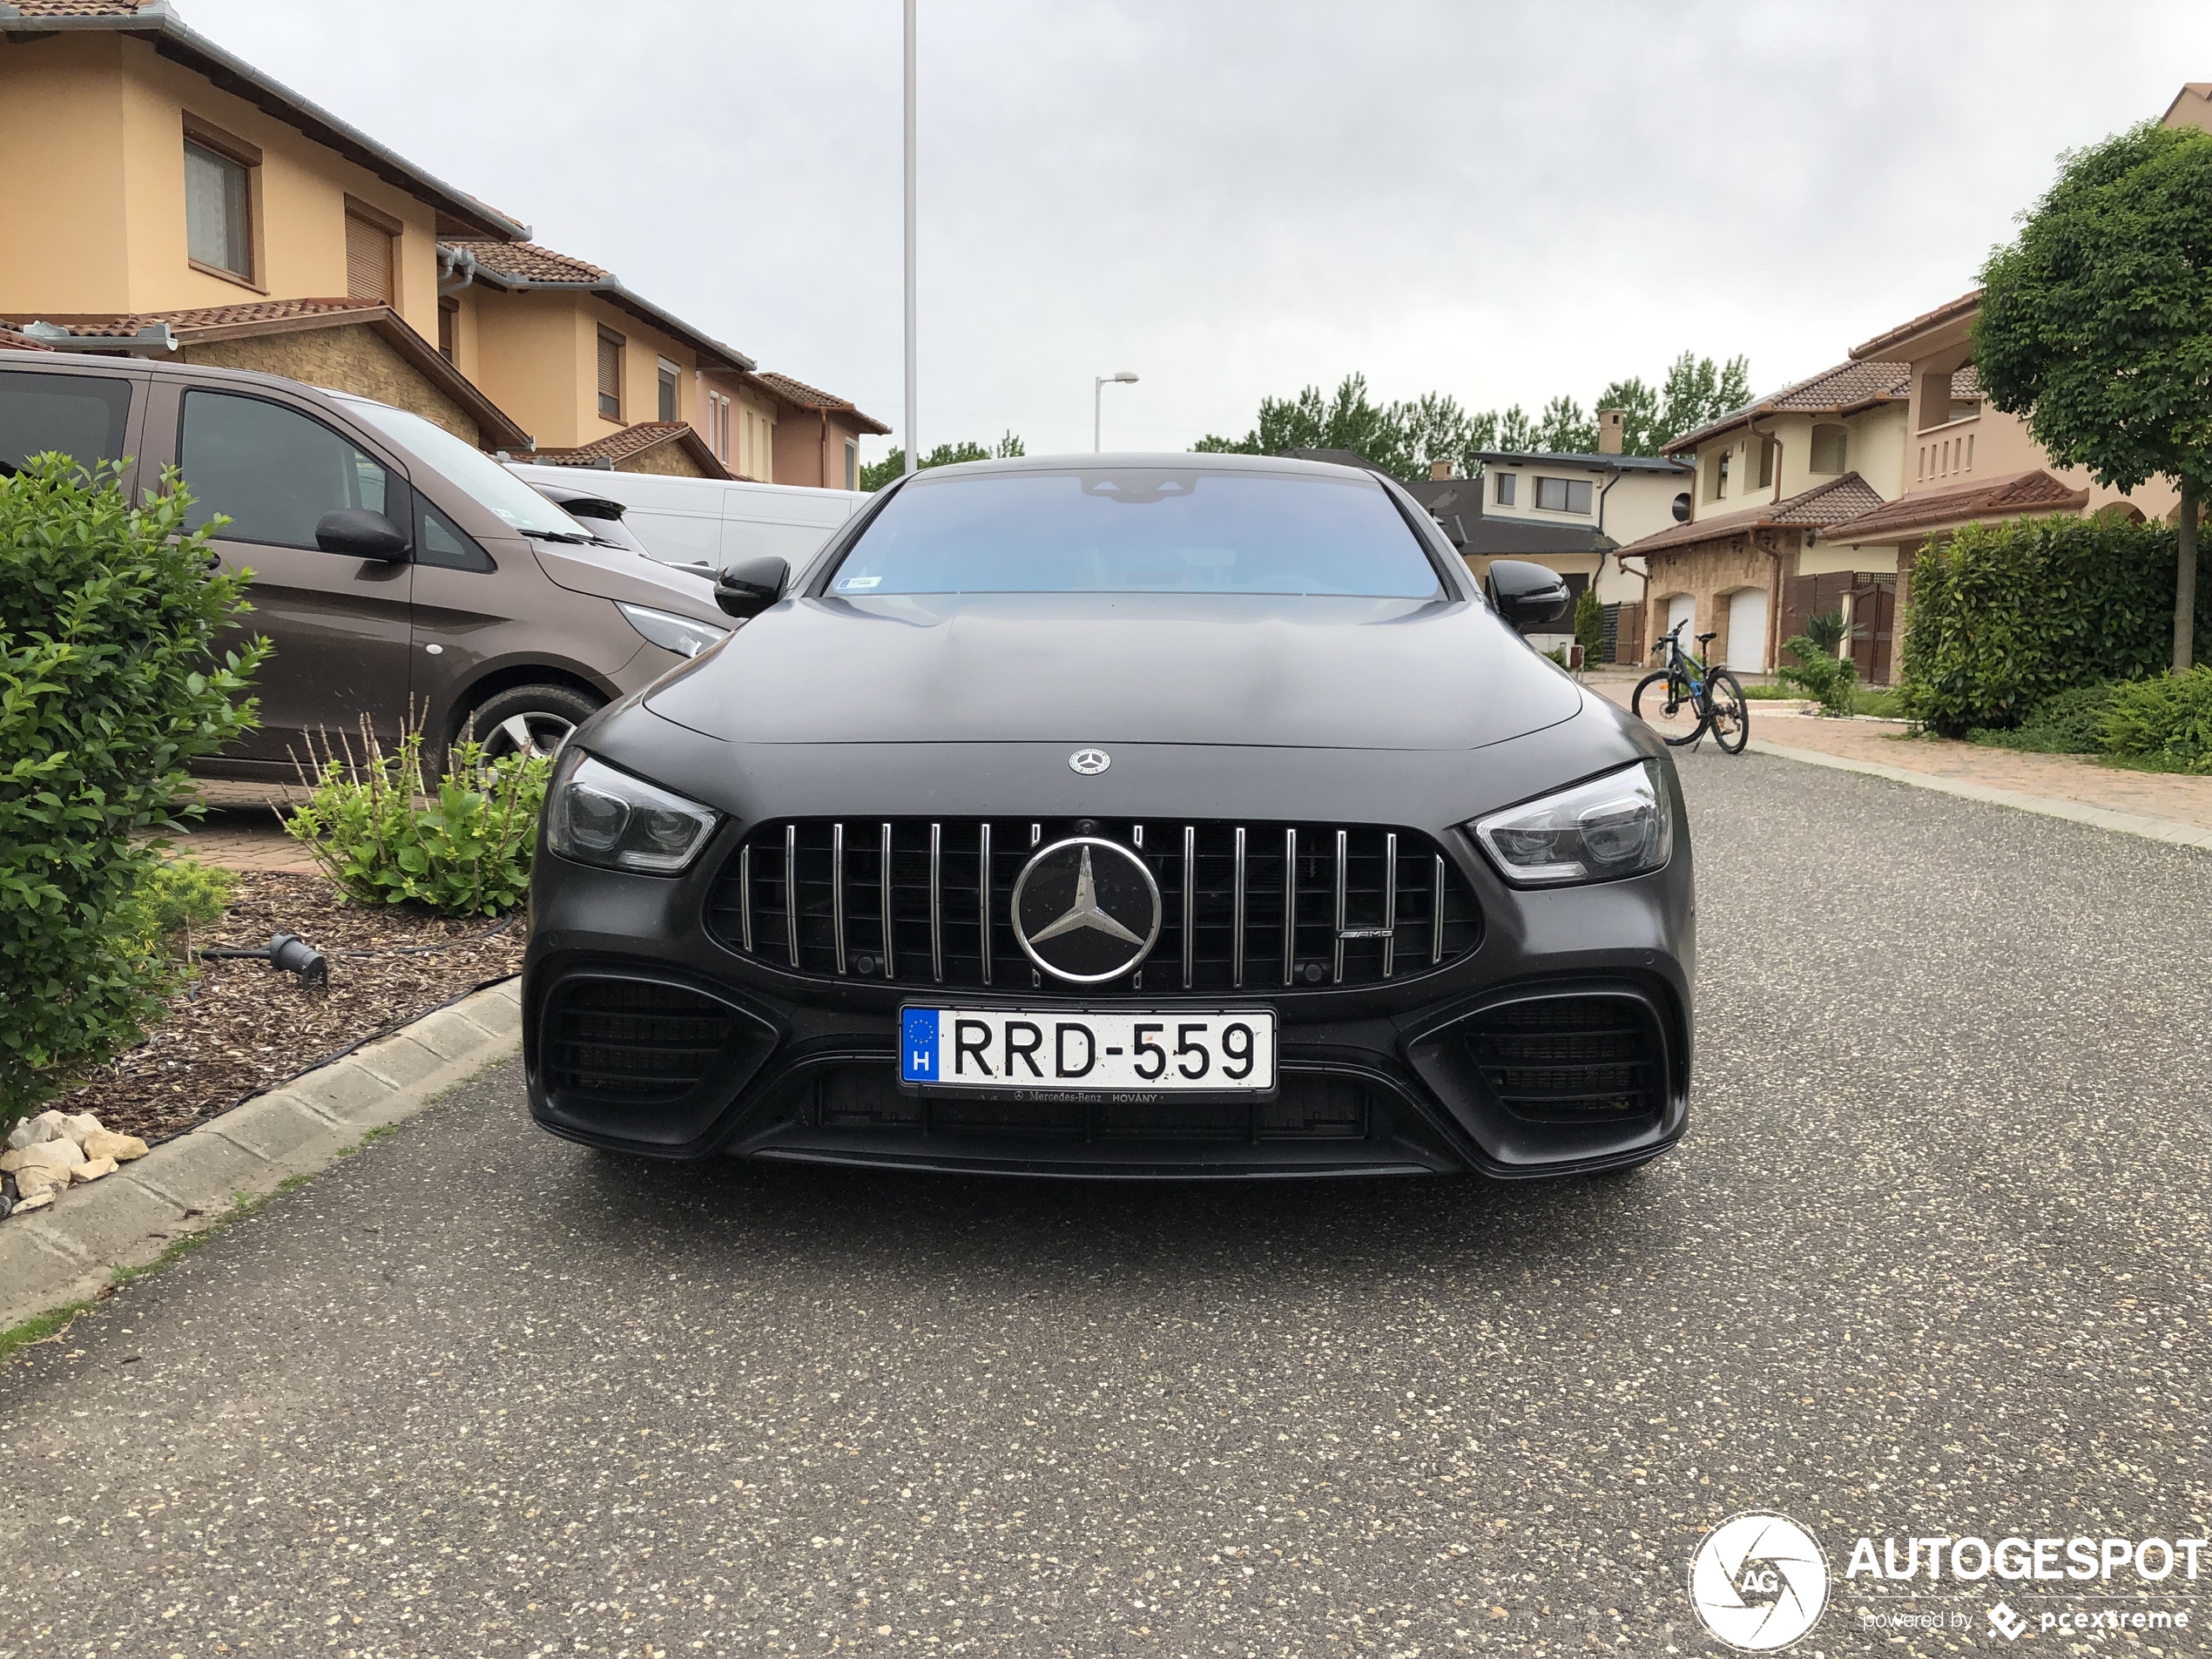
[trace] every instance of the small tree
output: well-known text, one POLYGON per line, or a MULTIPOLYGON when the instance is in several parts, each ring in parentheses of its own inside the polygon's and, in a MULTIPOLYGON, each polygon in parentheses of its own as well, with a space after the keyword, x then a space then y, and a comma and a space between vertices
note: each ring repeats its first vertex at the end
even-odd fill
POLYGON ((1575 639, 1581 648, 1583 662, 1586 666, 1595 664, 1603 640, 1603 606, 1594 588, 1586 588, 1577 596, 1574 616, 1574 629, 1575 639))
POLYGON ((2144 125, 2065 158, 2057 182, 2024 219, 2018 241, 1993 253, 1983 272, 1984 292, 1973 342, 1981 386, 1995 408, 2025 415, 2032 435, 2060 464, 2084 466, 2103 486, 2130 490, 2160 474, 2177 478, 2181 494, 2172 659, 2176 673, 2192 664, 2199 507, 2212 482, 2212 133, 2144 125))
MULTIPOLYGON (((1026 454, 1022 440, 1008 429, 995 448, 988 448, 971 441, 943 443, 921 455, 916 470, 925 470, 939 466, 997 458, 1015 458, 1026 454)), ((881 460, 861 467, 859 482, 861 489, 873 493, 902 475, 906 470, 904 448, 895 448, 881 460)))

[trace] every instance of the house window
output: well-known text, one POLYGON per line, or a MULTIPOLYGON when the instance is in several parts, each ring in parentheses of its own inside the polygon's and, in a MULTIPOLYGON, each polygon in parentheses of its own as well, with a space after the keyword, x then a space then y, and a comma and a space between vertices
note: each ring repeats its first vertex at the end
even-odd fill
POLYGON ((621 335, 602 328, 597 337, 597 409, 602 417, 617 421, 622 421, 622 388, 624 342, 621 335))
POLYGON ((188 257, 193 263, 250 282, 253 279, 250 166, 242 159, 189 138, 185 141, 185 210, 188 257))
POLYGON ((1920 378, 1920 408, 1919 429, 1925 431, 1947 423, 1952 417, 1951 399, 1952 374, 1946 371, 1923 374, 1920 378))
POLYGON ((845 476, 844 488, 848 490, 857 490, 859 487, 858 445, 856 441, 848 440, 844 443, 845 476))
POLYGON ((1494 497, 1497 505, 1510 506, 1515 504, 1517 475, 1501 472, 1496 478, 1494 497))
POLYGON ((1535 479, 1535 505, 1540 510, 1587 514, 1590 511, 1592 487, 1588 481, 1540 476, 1535 479))
POLYGON ((1705 498, 1709 501, 1722 499, 1727 496, 1731 448, 1720 451, 1709 457, 1707 465, 1705 498))
POLYGON ((678 389, 680 371, 677 366, 661 359, 658 366, 658 420, 664 422, 672 422, 678 420, 678 389))
POLYGON ((1770 487, 1774 482, 1774 469, 1777 445, 1771 440, 1763 439, 1758 441, 1757 459, 1757 487, 1763 489, 1770 487))
POLYGON ((1847 428, 1839 423, 1816 424, 1811 430, 1810 446, 1810 468, 1814 474, 1839 475, 1847 470, 1847 428))
POLYGON ((449 363, 454 361, 457 343, 459 301, 448 296, 441 298, 439 304, 439 328, 438 348, 441 354, 449 363))
POLYGON ((401 222, 349 196, 345 200, 345 226, 348 298, 388 305, 395 304, 395 245, 401 228, 401 222))

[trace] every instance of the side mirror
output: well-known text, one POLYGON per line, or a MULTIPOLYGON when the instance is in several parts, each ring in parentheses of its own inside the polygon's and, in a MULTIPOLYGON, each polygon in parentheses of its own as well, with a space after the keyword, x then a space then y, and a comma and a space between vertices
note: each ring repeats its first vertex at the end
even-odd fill
POLYGON ((379 511, 350 508, 332 512, 319 519, 315 532, 317 544, 323 551, 388 563, 403 559, 408 551, 408 539, 389 518, 379 511))
POLYGON ((742 619, 755 616, 777 602, 789 577, 789 565, 784 558, 771 555, 759 555, 738 560, 724 567, 717 577, 715 597, 718 605, 727 615, 742 619))
POLYGON ((1489 599, 1503 618, 1516 629, 1553 621, 1565 614, 1571 598, 1564 578, 1548 568, 1522 561, 1494 559, 1485 579, 1489 599))

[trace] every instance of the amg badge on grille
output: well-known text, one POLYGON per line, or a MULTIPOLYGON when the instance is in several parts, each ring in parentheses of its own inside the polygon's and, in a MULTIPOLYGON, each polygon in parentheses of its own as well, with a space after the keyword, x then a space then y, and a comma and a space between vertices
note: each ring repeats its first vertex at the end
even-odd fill
POLYGON ((1039 968, 1062 980, 1076 983, 1100 983, 1130 973, 1143 962, 1158 938, 1163 915, 1160 891, 1151 872, 1136 853, 1115 842, 1081 835, 1056 842, 1040 850, 1022 871, 1012 894, 1012 926, 1022 949, 1039 968))

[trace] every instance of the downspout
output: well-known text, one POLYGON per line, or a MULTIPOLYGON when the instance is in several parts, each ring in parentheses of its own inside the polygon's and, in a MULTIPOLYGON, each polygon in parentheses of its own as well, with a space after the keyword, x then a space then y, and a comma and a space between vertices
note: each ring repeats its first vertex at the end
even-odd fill
POLYGON ((442 246, 438 250, 438 260, 445 279, 451 279, 457 271, 460 274, 458 280, 441 280, 436 288, 437 296, 442 298, 457 293, 473 284, 478 267, 477 258, 469 250, 442 246))
POLYGON ((819 441, 820 458, 819 475, 824 488, 831 487, 830 452, 828 443, 826 409, 818 409, 818 418, 819 424, 819 441))
MULTIPOLYGON (((1771 536, 1764 550, 1772 562, 1764 653, 1770 672, 1778 665, 1782 600, 1781 553, 1771 536)), ((1766 439, 1774 444, 1773 480, 1770 504, 1779 504, 1783 476, 1784 445, 1779 438, 1758 432, 1755 418, 1747 423, 1747 431, 1752 435, 1766 439)), ((1757 543, 1758 531, 1752 532, 1754 545, 1757 543)))
MULTIPOLYGON (((1617 466, 1611 469, 1607 481, 1598 495, 1596 519, 1597 532, 1602 537, 1604 534, 1604 518, 1607 496, 1623 474, 1617 466)), ((1596 592, 1602 581, 1607 554, 1606 550, 1601 550, 1598 554, 1598 561, 1592 580, 1592 591, 1596 592)), ((1616 549, 1615 568, 1626 569, 1619 564, 1616 549)), ((1616 653, 1617 650, 1617 631, 1616 628, 1616 653)))

